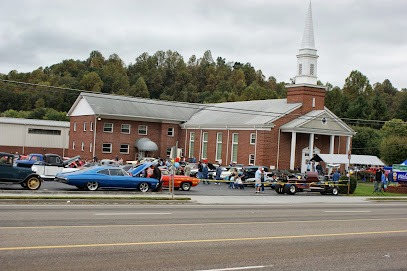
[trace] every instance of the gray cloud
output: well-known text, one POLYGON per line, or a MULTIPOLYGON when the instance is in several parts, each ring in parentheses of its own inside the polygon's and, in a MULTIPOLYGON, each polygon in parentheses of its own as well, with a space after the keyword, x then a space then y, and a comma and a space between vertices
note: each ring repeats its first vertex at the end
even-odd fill
MULTIPOLYGON (((31 71, 41 66, 45 67, 60 62, 65 59, 86 59, 92 50, 100 50, 106 58, 113 53, 117 53, 127 64, 134 62, 136 57, 145 52, 152 54, 159 50, 169 50, 178 51, 187 60, 193 53, 199 57, 207 50, 211 50, 214 57, 220 56, 229 61, 249 62, 257 69, 261 69, 266 77, 273 76, 280 81, 287 81, 295 75, 296 57, 301 41, 305 18, 309 2, 302 0, 263 0, 243 1, 223 0, 219 1, 189 0, 167 1, 162 0, 138 1, 73 1, 65 2, 45 0, 35 1, 14 0, 4 3, 0 12, 0 72, 7 73, 13 69, 23 72, 31 71)), ((342 86, 346 77, 356 69, 367 75, 371 83, 380 82, 387 78, 398 88, 407 87, 407 79, 402 73, 407 65, 407 37, 404 33, 407 26, 407 22, 404 18, 407 10, 407 1, 401 0, 376 1, 366 0, 334 0, 330 1, 312 0, 315 40, 319 56, 319 79, 324 82, 328 81, 335 85, 342 86)))

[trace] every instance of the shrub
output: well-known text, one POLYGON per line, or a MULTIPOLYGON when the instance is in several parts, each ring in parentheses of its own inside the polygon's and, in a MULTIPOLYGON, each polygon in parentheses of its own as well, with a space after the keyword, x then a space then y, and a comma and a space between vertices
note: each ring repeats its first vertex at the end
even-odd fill
MULTIPOLYGON (((345 175, 344 175, 340 177, 339 185, 340 184, 341 184, 339 187, 339 192, 342 194, 347 194, 347 186, 348 180, 349 178, 345 175)), ((351 176, 350 179, 350 185, 349 194, 353 194, 356 189, 357 185, 357 179, 353 176, 351 176)))

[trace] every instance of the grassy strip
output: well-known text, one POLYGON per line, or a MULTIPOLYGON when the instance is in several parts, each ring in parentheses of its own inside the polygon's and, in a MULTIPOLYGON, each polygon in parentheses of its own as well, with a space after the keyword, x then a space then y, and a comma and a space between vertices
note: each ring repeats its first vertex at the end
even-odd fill
POLYGON ((392 197, 390 198, 368 198, 368 200, 381 200, 379 201, 385 200, 389 200, 394 201, 392 200, 403 201, 407 201, 407 198, 400 198, 392 197))
POLYGON ((191 198, 183 197, 177 197, 173 199, 170 197, 65 197, 47 196, 43 196, 39 197, 39 196, 34 197, 20 196, 0 196, 0 199, 28 199, 26 200, 33 199, 78 199, 85 200, 106 199, 108 200, 113 199, 118 200, 116 199, 129 200, 165 200, 163 201, 172 200, 191 200, 191 198))
POLYGON ((394 197, 407 196, 407 194, 390 193, 386 192, 382 193, 384 194, 383 196, 381 193, 377 193, 373 194, 374 188, 371 184, 366 184, 358 183, 358 185, 353 195, 352 193, 350 196, 365 196, 384 197, 394 197))

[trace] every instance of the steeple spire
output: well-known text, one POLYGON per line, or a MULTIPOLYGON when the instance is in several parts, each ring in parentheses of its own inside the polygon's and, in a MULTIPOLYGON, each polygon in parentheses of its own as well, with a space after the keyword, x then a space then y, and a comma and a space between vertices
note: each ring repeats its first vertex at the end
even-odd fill
POLYGON ((310 2, 306 19, 303 37, 301 47, 297 56, 297 72, 295 78, 295 84, 302 84, 317 85, 317 58, 318 60, 317 50, 315 47, 313 26, 312 15, 311 2, 310 2))
POLYGON ((311 2, 310 2, 305 25, 303 37, 301 47, 303 49, 315 49, 314 35, 313 28, 312 13, 311 2))

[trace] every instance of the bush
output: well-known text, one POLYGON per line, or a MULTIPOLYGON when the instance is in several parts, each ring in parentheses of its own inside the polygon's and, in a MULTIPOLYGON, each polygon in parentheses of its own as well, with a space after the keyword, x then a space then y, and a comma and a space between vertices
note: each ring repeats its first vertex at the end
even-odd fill
MULTIPOLYGON (((340 177, 340 178, 339 184, 341 184, 339 187, 339 192, 342 194, 347 194, 347 186, 348 180, 349 178, 345 175, 344 175, 340 177)), ((357 187, 357 179, 353 176, 351 176, 350 179, 350 185, 349 194, 353 194, 357 187)))

